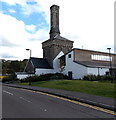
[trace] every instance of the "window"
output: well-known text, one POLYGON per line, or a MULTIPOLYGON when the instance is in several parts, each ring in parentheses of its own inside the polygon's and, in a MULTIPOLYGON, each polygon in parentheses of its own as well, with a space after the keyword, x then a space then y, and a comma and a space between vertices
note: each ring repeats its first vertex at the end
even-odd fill
POLYGON ((92 54, 91 57, 92 60, 96 60, 105 61, 110 61, 111 60, 112 62, 112 57, 102 55, 98 55, 92 54))
POLYGON ((66 61, 65 56, 64 54, 60 59, 60 66, 65 66, 66 65, 66 61))
POLYGON ((68 58, 71 58, 71 54, 70 55, 69 53, 68 58))

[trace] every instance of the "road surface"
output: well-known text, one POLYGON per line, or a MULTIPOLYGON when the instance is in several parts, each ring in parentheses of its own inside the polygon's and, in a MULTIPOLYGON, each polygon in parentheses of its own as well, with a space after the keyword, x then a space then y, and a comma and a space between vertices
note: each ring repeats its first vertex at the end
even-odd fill
POLYGON ((57 97, 53 97, 49 95, 45 94, 42 94, 38 92, 34 92, 34 91, 17 88, 10 87, 6 86, 3 86, 2 93, 2 118, 114 118, 114 115, 88 107, 81 105, 80 105, 77 103, 73 103, 67 100, 61 99, 60 99, 57 97))

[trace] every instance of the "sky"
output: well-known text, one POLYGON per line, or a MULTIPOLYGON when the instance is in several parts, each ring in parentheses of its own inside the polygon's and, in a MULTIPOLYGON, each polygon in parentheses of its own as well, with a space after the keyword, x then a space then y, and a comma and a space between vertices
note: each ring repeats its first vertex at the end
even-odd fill
POLYGON ((111 52, 114 52, 114 1, 116 0, 1 0, 0 3, 0 59, 13 60, 19 60, 28 59, 30 54, 26 49, 31 49, 32 53, 31 57, 37 57, 41 58, 43 57, 42 42, 49 39, 50 23, 50 7, 54 4, 60 6, 59 13, 60 26, 60 30, 61 36, 62 36, 70 40, 74 41, 74 48, 81 48, 91 50, 99 51, 108 52, 107 48, 109 47, 111 48, 111 52))

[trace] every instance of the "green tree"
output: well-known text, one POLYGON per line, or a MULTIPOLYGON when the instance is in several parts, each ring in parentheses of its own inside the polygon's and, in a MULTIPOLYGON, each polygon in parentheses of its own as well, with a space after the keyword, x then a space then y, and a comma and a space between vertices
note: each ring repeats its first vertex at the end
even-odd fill
POLYGON ((27 62, 27 59, 22 60, 24 61, 17 61, 19 60, 12 61, 6 60, 2 60, 2 74, 14 74, 16 72, 23 72, 27 62))

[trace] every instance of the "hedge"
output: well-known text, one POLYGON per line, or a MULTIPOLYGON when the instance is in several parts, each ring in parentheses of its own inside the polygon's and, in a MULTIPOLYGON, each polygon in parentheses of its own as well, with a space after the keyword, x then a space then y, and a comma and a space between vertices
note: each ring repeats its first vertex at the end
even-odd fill
POLYGON ((56 74, 49 73, 51 74, 45 74, 38 76, 31 76, 21 80, 21 82, 30 82, 28 81, 32 82, 43 81, 49 80, 60 79, 68 79, 68 76, 64 75, 60 73, 54 73, 56 74))
POLYGON ((94 81, 98 81, 103 82, 104 81, 108 81, 113 83, 116 82, 116 76, 105 75, 99 76, 101 75, 95 76, 97 75, 87 75, 83 77, 83 80, 94 81))

